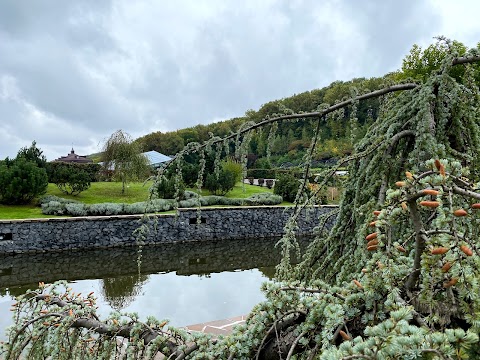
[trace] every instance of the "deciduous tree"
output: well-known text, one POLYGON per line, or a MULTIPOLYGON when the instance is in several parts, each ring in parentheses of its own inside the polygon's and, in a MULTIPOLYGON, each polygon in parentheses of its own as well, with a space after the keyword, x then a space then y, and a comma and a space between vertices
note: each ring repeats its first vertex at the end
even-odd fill
POLYGON ((140 148, 137 143, 133 142, 129 134, 126 133, 121 130, 118 130, 114 133, 113 133, 103 146, 102 161, 105 169, 113 171, 114 178, 122 182, 122 194, 125 193, 125 186, 127 182, 144 178, 149 173, 149 167, 148 160, 141 152, 140 148))

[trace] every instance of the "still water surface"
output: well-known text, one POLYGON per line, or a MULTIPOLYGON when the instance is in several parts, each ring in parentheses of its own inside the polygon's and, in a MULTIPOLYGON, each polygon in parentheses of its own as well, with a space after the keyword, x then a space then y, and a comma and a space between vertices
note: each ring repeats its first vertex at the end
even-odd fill
POLYGON ((140 254, 137 248, 96 250, 27 255, 4 256, 0 258, 0 337, 3 337, 5 327, 11 323, 9 310, 14 296, 36 287, 39 281, 49 283, 61 279, 70 281, 75 292, 87 293, 94 291, 98 299, 99 313, 102 317, 114 310, 125 312, 137 312, 143 321, 149 314, 161 319, 169 319, 172 325, 183 326, 236 316, 248 313, 251 307, 265 298, 259 289, 262 282, 272 277, 274 273, 274 267, 279 261, 279 252, 275 247, 276 239, 243 239, 239 240, 181 243, 143 248, 140 254))

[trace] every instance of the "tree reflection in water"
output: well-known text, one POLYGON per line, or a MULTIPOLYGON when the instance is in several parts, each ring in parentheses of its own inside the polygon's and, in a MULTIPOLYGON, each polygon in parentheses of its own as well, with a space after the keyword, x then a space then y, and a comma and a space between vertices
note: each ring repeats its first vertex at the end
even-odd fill
POLYGON ((136 274, 134 275, 125 275, 101 279, 102 293, 104 298, 114 310, 119 311, 129 306, 142 291, 142 287, 148 280, 150 276, 136 274))

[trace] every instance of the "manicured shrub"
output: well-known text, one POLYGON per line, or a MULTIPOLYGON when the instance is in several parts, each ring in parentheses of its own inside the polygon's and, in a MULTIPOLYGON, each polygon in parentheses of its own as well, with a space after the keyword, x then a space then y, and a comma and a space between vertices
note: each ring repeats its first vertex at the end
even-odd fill
POLYGON ((214 173, 206 175, 205 188, 215 195, 225 195, 234 188, 236 182, 236 177, 235 173, 221 169, 218 175, 218 179, 214 173))
POLYGON ((89 210, 89 215, 96 216, 104 216, 117 215, 124 214, 123 208, 123 204, 121 203, 100 203, 98 204, 93 204, 89 205, 88 212, 89 210))
POLYGON ((46 195, 42 197, 41 197, 39 201, 40 205, 49 204, 47 203, 53 202, 51 201, 62 203, 60 204, 73 203, 79 203, 79 201, 70 199, 67 199, 53 195, 46 195))
POLYGON ((0 202, 7 204, 24 204, 29 203, 35 198, 45 193, 48 185, 48 180, 46 170, 38 167, 36 162, 29 161, 22 157, 18 157, 17 159, 13 160, 6 159, 0 167, 0 202))
POLYGON ((50 202, 42 203, 41 207, 42 209, 42 213, 46 215, 65 215, 66 213, 65 203, 62 203, 58 201, 48 201, 50 202))
POLYGON ((183 200, 179 201, 179 205, 178 203, 179 208, 193 208, 198 206, 198 199, 193 198, 189 198, 191 199, 183 200))
POLYGON ((253 206, 264 205, 277 205, 281 203, 282 203, 283 199, 280 195, 276 195, 271 193, 265 192, 267 193, 259 193, 252 195, 246 199, 245 199, 244 203, 247 205, 253 206))
POLYGON ((77 166, 80 164, 58 163, 59 165, 52 166, 51 169, 49 181, 55 184, 63 193, 71 195, 77 195, 86 190, 90 187, 91 183, 91 175, 81 167, 77 166))
POLYGON ((174 209, 174 200, 172 199, 154 199, 156 200, 152 200, 149 204, 147 201, 147 212, 157 212, 168 211, 174 209))
POLYGON ((101 179, 102 174, 101 173, 101 165, 96 163, 75 163, 55 162, 51 162, 46 165, 47 174, 50 182, 54 184, 55 174, 62 169, 66 168, 72 171, 81 171, 87 173, 89 178, 89 182, 95 182, 101 179))
MULTIPOLYGON (((155 194, 158 198, 165 199, 174 199, 177 193, 176 187, 176 179, 173 177, 169 178, 163 177, 156 182, 155 181, 154 190, 155 194)), ((185 186, 182 181, 178 185, 178 195, 180 199, 184 199, 185 186)))
POLYGON ((65 210, 69 215, 74 216, 87 216, 88 214, 88 206, 82 203, 68 203, 66 204, 65 205, 65 210))
POLYGON ((279 195, 286 201, 294 202, 296 196, 300 185, 299 181, 293 174, 289 173, 285 174, 279 176, 275 183, 274 190, 274 194, 279 195))
MULTIPOLYGON (((98 216, 121 215, 151 213, 163 212, 175 209, 175 201, 172 199, 155 199, 150 201, 133 203, 132 204, 114 203, 84 204, 78 201, 61 198, 56 196, 49 195, 41 198, 42 213, 49 215, 88 216, 98 216)), ((246 199, 236 198, 227 198, 223 196, 209 195, 211 196, 200 196, 196 193, 187 190, 187 199, 179 201, 177 205, 180 208, 194 208, 199 205, 204 206, 222 205, 225 206, 238 206, 247 205, 251 206, 264 205, 276 205, 282 203, 282 197, 271 193, 265 193, 255 194, 246 199)))
POLYGON ((135 202, 137 203, 128 204, 124 204, 124 213, 127 214, 142 214, 145 212, 146 208, 146 203, 144 202, 135 202))

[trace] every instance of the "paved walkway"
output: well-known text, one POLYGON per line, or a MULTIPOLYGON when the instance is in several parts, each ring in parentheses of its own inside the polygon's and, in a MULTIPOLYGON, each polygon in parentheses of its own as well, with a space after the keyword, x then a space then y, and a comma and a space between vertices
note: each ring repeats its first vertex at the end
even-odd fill
POLYGON ((190 325, 185 327, 186 330, 207 333, 217 335, 228 335, 232 331, 234 326, 241 324, 245 322, 247 316, 245 315, 226 319, 213 321, 205 323, 190 325))

